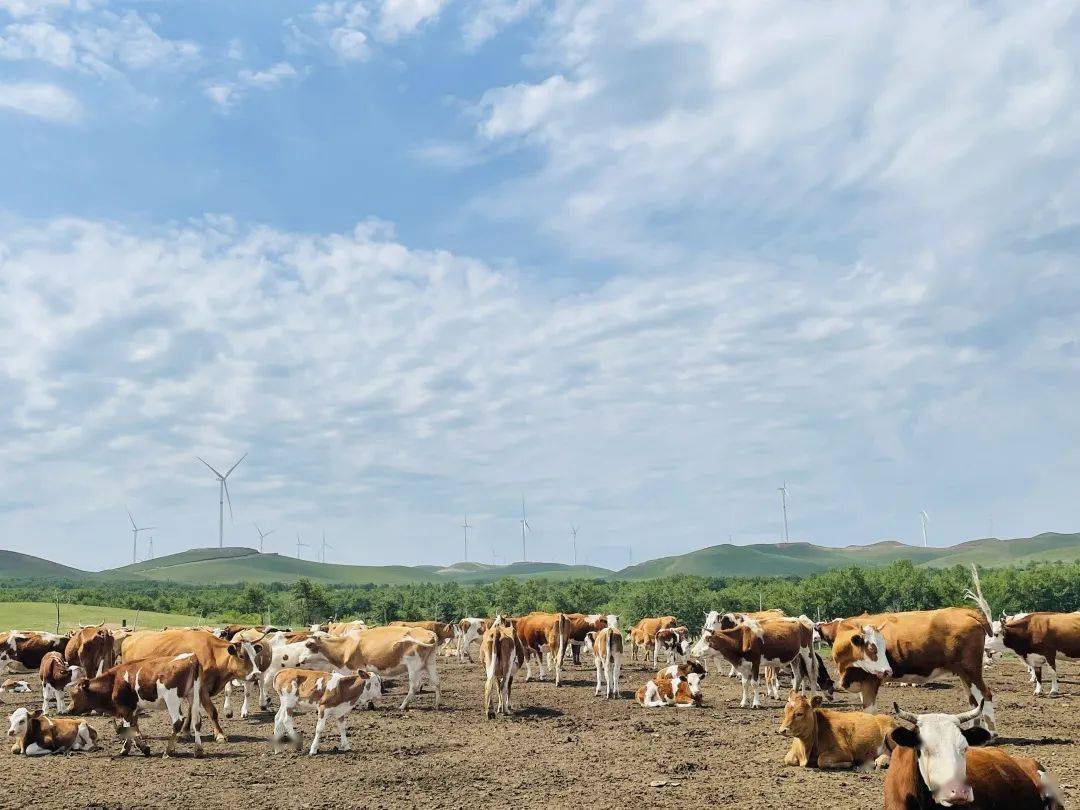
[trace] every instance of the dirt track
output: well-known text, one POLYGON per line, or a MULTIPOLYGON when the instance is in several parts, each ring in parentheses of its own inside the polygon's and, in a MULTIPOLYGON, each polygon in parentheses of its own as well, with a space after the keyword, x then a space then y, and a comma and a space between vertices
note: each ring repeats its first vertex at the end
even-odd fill
MULTIPOLYGON (((573 668, 559 690, 549 682, 520 684, 514 695, 519 711, 513 719, 484 722, 480 715, 480 666, 441 661, 444 709, 433 713, 428 692, 407 713, 391 708, 404 690, 399 680, 375 712, 356 712, 348 728, 354 751, 337 754, 333 737, 326 738, 318 757, 270 754, 271 714, 225 721, 229 744, 208 743, 206 759, 189 759, 189 744, 174 759, 110 758, 119 749, 110 721, 91 717, 105 744, 104 750, 87 755, 31 759, 2 753, 5 777, 0 806, 185 806, 189 807, 306 806, 428 807, 579 806, 598 799, 606 807, 636 804, 689 807, 789 808, 880 807, 883 774, 787 769, 780 763, 789 743, 774 733, 782 707, 772 701, 759 711, 738 708, 738 682, 712 674, 707 680, 704 710, 642 709, 628 699, 605 701, 593 697, 593 669, 573 668)), ((1021 664, 1009 659, 988 671, 996 695, 999 730, 1008 749, 1035 757, 1057 775, 1072 806, 1080 792, 1080 666, 1064 665, 1061 699, 1034 699, 1021 664)), ((967 707, 957 683, 933 688, 888 687, 882 691, 883 706, 897 700, 909 711, 959 711, 967 707)), ((3 695, 5 719, 16 705, 40 706, 40 694, 3 695)), ((162 752, 163 713, 144 722, 156 754, 162 752)), ((645 671, 630 664, 623 670, 624 697, 646 679, 645 671)), ((311 714, 297 719, 309 742, 313 727, 311 714)), ((838 693, 836 704, 854 706, 854 697, 838 693)))

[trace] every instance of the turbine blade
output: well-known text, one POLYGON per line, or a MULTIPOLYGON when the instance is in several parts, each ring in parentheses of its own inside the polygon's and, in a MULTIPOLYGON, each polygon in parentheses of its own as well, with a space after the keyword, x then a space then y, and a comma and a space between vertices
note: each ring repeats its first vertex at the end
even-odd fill
POLYGON ((228 477, 231 473, 246 457, 248 453, 245 452, 229 469, 225 474, 224 477, 228 477))
POLYGON ((266 537, 272 534, 276 531, 276 529, 272 529, 264 534, 263 537, 266 537))
POLYGON ((134 520, 132 515, 129 510, 126 510, 130 520, 133 527, 133 529, 137 529, 136 524, 134 520))
POLYGON ((222 485, 224 489, 230 512, 230 517, 231 521, 234 521, 233 510, 231 503, 231 499, 227 485, 227 480, 223 477, 221 480, 222 485))

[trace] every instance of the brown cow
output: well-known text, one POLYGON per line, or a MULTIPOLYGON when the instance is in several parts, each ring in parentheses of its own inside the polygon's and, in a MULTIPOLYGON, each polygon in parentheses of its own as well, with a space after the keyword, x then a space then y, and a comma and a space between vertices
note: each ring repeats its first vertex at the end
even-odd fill
POLYGON ((860 712, 837 711, 820 708, 823 699, 816 695, 809 699, 792 690, 786 705, 782 722, 776 733, 792 737, 792 744, 783 762, 790 766, 828 768, 863 768, 873 765, 876 770, 888 766, 889 735, 895 725, 891 717, 860 712))
POLYGON ((92 711, 119 718, 121 722, 118 731, 123 741, 120 755, 129 754, 133 742, 149 757, 150 750, 138 726, 139 710, 164 706, 170 715, 171 735, 166 747, 165 757, 175 752, 177 735, 185 725, 190 725, 195 735, 195 756, 201 756, 203 752, 200 730, 202 712, 210 712, 212 705, 203 677, 204 671, 196 654, 188 652, 177 655, 150 657, 119 665, 94 678, 78 680, 71 688, 72 714, 86 714, 92 711), (184 711, 185 701, 190 705, 189 712, 184 711))
MULTIPOLYGON (((122 648, 124 662, 133 662, 151 657, 176 656, 185 653, 195 653, 202 670, 202 687, 211 698, 222 692, 233 679, 257 681, 261 674, 257 664, 257 658, 262 649, 261 643, 242 642, 234 643, 217 637, 207 630, 177 630, 163 631, 138 631, 125 640, 122 648)), ((227 740, 220 723, 216 707, 211 702, 207 711, 215 730, 215 738, 219 743, 227 740)), ((223 709, 227 717, 231 717, 231 706, 227 696, 223 709)))
POLYGON ((388 626, 395 627, 413 627, 427 630, 435 633, 440 644, 456 637, 456 630, 454 624, 437 621, 420 620, 418 621, 395 621, 389 622, 388 626))
MULTIPOLYGON (((643 707, 650 708, 674 705, 678 708, 700 707, 702 703, 701 680, 706 676, 698 671, 690 671, 685 674, 669 674, 670 667, 658 673, 635 693, 635 701, 643 707)), ((677 669, 686 665, 672 665, 677 669)))
POLYGON ((619 698, 619 683, 623 654, 623 637, 618 627, 618 617, 614 615, 607 615, 604 629, 587 634, 585 643, 594 658, 596 673, 596 696, 601 695, 601 675, 604 680, 604 693, 606 698, 619 698))
POLYGON ((903 712, 894 704, 896 716, 915 727, 898 726, 889 735, 895 746, 884 784, 884 810, 917 810, 959 805, 976 810, 1064 810, 1060 792, 1052 776, 1034 759, 1009 754, 998 748, 972 748, 988 741, 991 733, 980 727, 962 728, 979 717, 980 707, 960 715, 936 714, 915 715, 903 712))
POLYGON ((569 651, 574 665, 580 665, 580 651, 585 642, 586 636, 590 633, 596 633, 607 626, 607 617, 600 614, 567 613, 566 615, 570 621, 570 626, 568 640, 569 651))
POLYGON ((308 753, 312 756, 316 755, 328 719, 336 722, 340 735, 339 751, 351 750, 346 733, 346 719, 356 705, 371 702, 381 694, 381 677, 376 673, 362 672, 352 675, 294 668, 284 668, 274 678, 274 686, 279 695, 280 707, 275 717, 274 744, 275 754, 279 749, 279 745, 288 738, 299 751, 303 741, 292 724, 292 716, 298 706, 313 706, 318 713, 314 737, 308 753))
POLYGON ((531 659, 534 655, 538 659, 539 669, 539 679, 544 681, 545 673, 543 654, 548 653, 551 657, 555 674, 554 682, 557 687, 561 684, 562 664, 569 636, 570 621, 566 614, 534 612, 513 621, 525 651, 526 683, 531 679, 531 659))
POLYGON ((1080 613, 1037 612, 1004 618, 999 622, 994 622, 994 638, 987 646, 1011 650, 1034 671, 1036 684, 1034 694, 1039 695, 1043 694, 1042 681, 1043 668, 1049 669, 1052 680, 1049 695, 1058 695, 1057 657, 1080 658, 1080 613))
POLYGON ((65 646, 64 659, 71 664, 80 666, 91 678, 116 665, 116 654, 113 633, 102 624, 83 627, 73 633, 65 646))
POLYGON ((29 756, 36 756, 73 751, 89 752, 97 748, 98 732, 85 721, 68 718, 49 718, 40 710, 31 711, 24 707, 19 707, 10 717, 9 737, 14 738, 11 753, 29 756))
POLYGON ((40 666, 42 658, 49 652, 54 651, 63 655, 69 637, 48 633, 11 631, 8 633, 0 633, 0 672, 6 672, 12 663, 17 663, 27 670, 36 671, 40 666))
POLYGON ((508 715, 512 712, 511 695, 513 678, 525 659, 525 651, 514 625, 498 615, 484 634, 481 643, 481 653, 486 675, 483 712, 486 719, 498 714, 508 715), (496 704, 492 710, 493 696, 496 704))
POLYGON ((678 620, 673 616, 665 616, 661 617, 648 617, 642 619, 630 629, 629 636, 631 647, 631 661, 636 661, 639 647, 644 648, 644 661, 649 661, 649 649, 652 648, 654 664, 658 664, 656 657, 660 651, 656 642, 657 633, 661 630, 677 626, 678 620))
POLYGON ((753 700, 752 708, 760 708, 758 689, 761 661, 764 644, 760 632, 756 632, 750 622, 745 622, 729 629, 716 629, 710 632, 706 630, 690 652, 696 658, 713 657, 726 659, 737 671, 742 681, 742 700, 740 705, 745 708, 748 697, 748 687, 752 685, 753 700))
POLYGON ((50 698, 54 702, 57 713, 62 714, 66 711, 64 701, 64 693, 73 681, 86 677, 85 670, 77 665, 69 665, 59 653, 52 651, 45 655, 39 668, 39 676, 42 683, 43 697, 42 712, 48 712, 50 698))
POLYGON ((434 690, 434 708, 438 709, 441 697, 436 650, 438 642, 435 633, 421 628, 385 626, 372 628, 342 636, 313 637, 304 642, 306 650, 299 655, 295 666, 308 667, 310 662, 327 662, 346 675, 361 669, 371 670, 383 676, 391 676, 405 671, 408 675, 409 690, 400 708, 406 709, 426 676, 434 690))
POLYGON ((887 680, 909 683, 925 683, 947 674, 955 674, 968 691, 972 705, 985 704, 980 719, 992 733, 995 729, 993 695, 983 678, 984 643, 991 626, 982 612, 968 608, 955 607, 929 611, 918 611, 864 615, 845 620, 838 625, 832 656, 838 668, 841 689, 860 693, 865 710, 873 713, 880 685, 887 680))

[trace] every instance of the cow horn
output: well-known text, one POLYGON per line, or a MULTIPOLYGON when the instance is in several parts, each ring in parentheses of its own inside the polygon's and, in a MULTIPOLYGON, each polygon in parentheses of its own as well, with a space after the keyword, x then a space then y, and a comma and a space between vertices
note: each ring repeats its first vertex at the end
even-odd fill
POLYGON ((983 710, 984 701, 980 701, 979 705, 967 712, 955 715, 955 719, 962 725, 975 719, 982 714, 983 710))
POLYGON ((901 710, 898 704, 894 702, 894 714, 902 720, 909 723, 914 724, 918 724, 918 716, 914 714, 901 710))

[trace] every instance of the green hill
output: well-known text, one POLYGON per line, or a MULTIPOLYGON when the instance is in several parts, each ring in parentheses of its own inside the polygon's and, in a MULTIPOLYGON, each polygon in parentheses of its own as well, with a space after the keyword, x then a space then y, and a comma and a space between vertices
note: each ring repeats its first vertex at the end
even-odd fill
POLYGON ((87 572, 47 560, 29 555, 7 550, 0 550, 0 580, 23 579, 39 579, 48 578, 74 580, 84 579, 92 575, 87 572))

